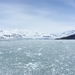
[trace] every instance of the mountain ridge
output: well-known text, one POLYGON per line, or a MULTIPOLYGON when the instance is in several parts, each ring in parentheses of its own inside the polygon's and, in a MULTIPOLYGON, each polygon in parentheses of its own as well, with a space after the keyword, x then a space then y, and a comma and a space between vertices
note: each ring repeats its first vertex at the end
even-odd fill
POLYGON ((59 38, 60 39, 75 39, 75 34, 65 37, 59 38))

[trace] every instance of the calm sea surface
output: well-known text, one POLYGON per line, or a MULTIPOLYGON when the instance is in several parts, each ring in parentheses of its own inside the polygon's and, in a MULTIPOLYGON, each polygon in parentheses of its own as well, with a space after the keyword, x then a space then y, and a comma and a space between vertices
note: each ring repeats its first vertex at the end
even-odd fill
POLYGON ((73 40, 15 40, 11 41, 0 41, 0 75, 75 75, 75 41, 73 40))

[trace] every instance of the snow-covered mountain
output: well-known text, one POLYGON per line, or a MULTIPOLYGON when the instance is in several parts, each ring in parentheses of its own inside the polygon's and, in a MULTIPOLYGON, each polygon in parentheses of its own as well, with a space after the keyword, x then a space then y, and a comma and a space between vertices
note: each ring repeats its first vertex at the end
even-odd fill
POLYGON ((20 30, 14 29, 16 30, 7 31, 9 30, 0 30, 0 39, 2 40, 7 39, 5 40, 10 39, 19 39, 20 38, 25 39, 29 38, 27 39, 53 39, 57 36, 56 35, 48 33, 41 33, 30 31, 24 30, 20 30))
POLYGON ((60 34, 59 37, 65 37, 75 34, 75 30, 68 30, 70 31, 66 31, 60 34))
POLYGON ((54 34, 46 33, 42 33, 36 32, 25 30, 20 30, 17 29, 9 31, 7 30, 0 30, 0 40, 14 39, 53 39, 58 38, 65 37, 75 34, 75 30, 72 30, 64 32, 58 35, 54 34))

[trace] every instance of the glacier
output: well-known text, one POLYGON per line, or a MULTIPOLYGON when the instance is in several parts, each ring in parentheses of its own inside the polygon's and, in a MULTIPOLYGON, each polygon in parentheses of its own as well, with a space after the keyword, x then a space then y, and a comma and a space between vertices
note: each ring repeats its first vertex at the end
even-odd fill
POLYGON ((22 30, 15 29, 10 31, 6 30, 0 30, 0 39, 6 39, 4 40, 13 39, 52 39, 56 37, 56 35, 48 33, 42 33, 30 31, 24 30, 22 30))
POLYGON ((72 30, 66 31, 60 34, 56 34, 46 33, 42 33, 33 31, 23 30, 15 29, 13 30, 0 30, 0 40, 4 40, 15 39, 29 39, 27 40, 31 39, 36 40, 34 39, 38 40, 36 39, 45 40, 49 40, 57 38, 65 37, 70 35, 75 34, 75 30, 72 30))

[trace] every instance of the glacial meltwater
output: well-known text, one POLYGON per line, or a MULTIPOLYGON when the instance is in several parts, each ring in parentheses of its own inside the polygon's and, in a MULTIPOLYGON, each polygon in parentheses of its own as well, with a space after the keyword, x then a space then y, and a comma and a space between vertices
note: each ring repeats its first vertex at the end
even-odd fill
POLYGON ((11 41, 0 41, 0 75, 75 75, 75 41, 73 40, 15 40, 11 41))

